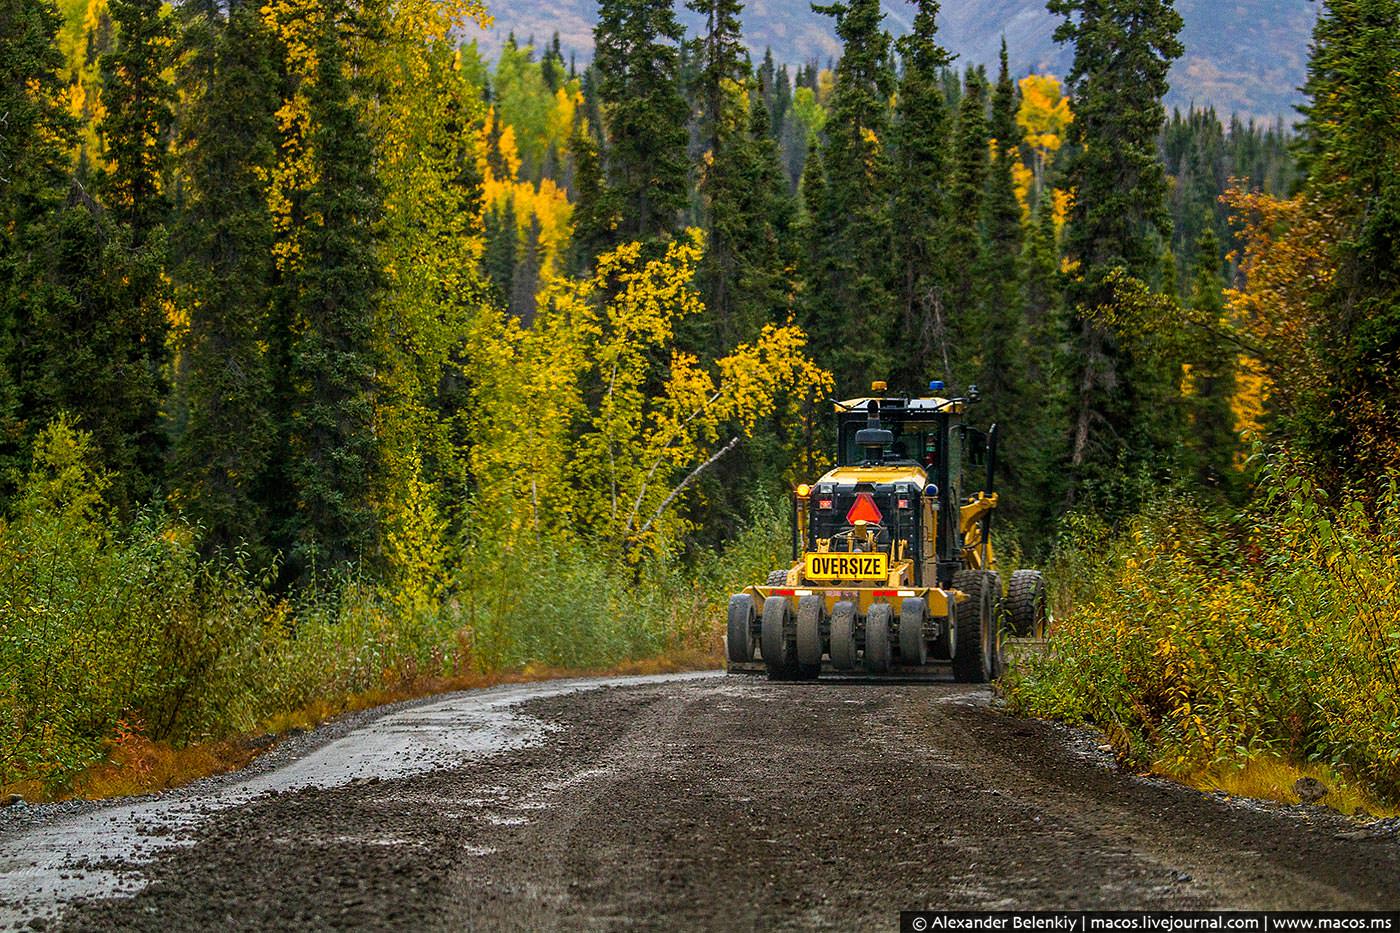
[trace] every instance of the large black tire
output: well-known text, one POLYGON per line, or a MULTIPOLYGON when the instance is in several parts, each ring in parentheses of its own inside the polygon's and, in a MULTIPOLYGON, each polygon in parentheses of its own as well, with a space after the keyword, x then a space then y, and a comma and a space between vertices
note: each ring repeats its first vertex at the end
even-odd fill
POLYGON ((800 676, 804 679, 814 679, 819 676, 824 652, 823 638, 821 629, 825 610, 824 597, 812 595, 800 598, 796 624, 795 643, 800 676))
POLYGON ((1018 570, 1013 573, 1009 581, 1007 600, 1007 620, 1009 633, 1018 638, 1045 638, 1048 616, 1048 592, 1046 582, 1042 574, 1033 570, 1018 570))
POLYGON ((856 607, 852 602, 844 601, 834 605, 830 618, 830 655, 833 667, 842 671, 855 670, 857 661, 856 626, 856 607))
POLYGON ((774 587, 780 587, 786 585, 788 570, 772 570, 767 578, 766 585, 768 588, 774 587))
POLYGON ((1001 596, 1000 581, 997 573, 986 571, 964 570, 955 575, 954 589, 967 593, 970 598, 956 606, 956 649, 953 661, 954 680, 965 683, 985 683, 994 678, 999 668, 1000 641, 997 630, 1000 624, 1001 596))
POLYGON ((884 674, 890 670, 892 653, 891 632, 893 617, 892 607, 885 603, 876 603, 869 609, 865 629, 865 647, 864 658, 866 671, 871 674, 884 674))
POLYGON ((737 663, 745 663, 753 660, 756 640, 754 636, 756 612, 754 602, 749 594, 739 594, 731 597, 728 608, 727 643, 727 655, 730 662, 737 663))
POLYGON ((902 603, 899 622, 898 637, 902 664, 913 666, 924 666, 928 659, 925 629, 928 617, 927 601, 922 598, 907 598, 902 603))
POLYGON ((768 597, 764 604, 760 630, 761 650, 769 680, 791 680, 797 673, 796 643, 787 633, 790 612, 788 600, 782 597, 768 597))

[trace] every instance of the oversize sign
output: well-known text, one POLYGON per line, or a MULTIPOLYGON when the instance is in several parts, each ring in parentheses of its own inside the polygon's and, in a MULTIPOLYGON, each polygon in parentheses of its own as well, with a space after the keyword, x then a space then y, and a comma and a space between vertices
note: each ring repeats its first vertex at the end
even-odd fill
POLYGON ((878 553, 808 553, 805 557, 805 577, 810 581, 887 580, 889 573, 889 554, 878 553))

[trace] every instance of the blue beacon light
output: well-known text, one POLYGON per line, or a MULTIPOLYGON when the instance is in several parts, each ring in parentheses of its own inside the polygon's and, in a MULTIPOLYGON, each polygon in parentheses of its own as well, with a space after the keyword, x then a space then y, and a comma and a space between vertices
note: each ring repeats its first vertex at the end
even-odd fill
POLYGON ((931 381, 929 385, 929 390, 933 392, 938 392, 945 389, 945 383, 941 381, 931 381))

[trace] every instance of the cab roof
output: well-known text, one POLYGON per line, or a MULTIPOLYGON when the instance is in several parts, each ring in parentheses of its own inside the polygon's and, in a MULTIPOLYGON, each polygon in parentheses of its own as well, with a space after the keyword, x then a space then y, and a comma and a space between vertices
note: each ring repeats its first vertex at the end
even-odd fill
POLYGON ((912 414, 961 413, 965 410, 965 403, 959 399, 952 400, 939 397, 915 398, 878 398, 864 397, 838 402, 834 407, 839 414, 853 410, 863 412, 867 410, 871 401, 878 401, 882 416, 895 416, 902 411, 912 414))

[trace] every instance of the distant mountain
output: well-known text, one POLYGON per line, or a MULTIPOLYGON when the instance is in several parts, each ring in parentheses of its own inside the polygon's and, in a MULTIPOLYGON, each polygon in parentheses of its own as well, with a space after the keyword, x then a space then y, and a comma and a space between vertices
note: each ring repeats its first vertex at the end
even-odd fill
MULTIPOLYGON (((1292 119, 1305 73, 1309 41, 1318 5, 1311 0, 1177 0, 1186 24, 1182 39, 1187 53, 1173 68, 1169 106, 1213 105, 1222 113, 1271 120, 1279 116, 1292 119)), ((1007 39, 1014 69, 1021 74, 1035 70, 1065 75, 1072 54, 1052 41, 1056 20, 1039 0, 950 0, 944 3, 940 23, 942 41, 963 63, 995 65, 1002 35, 1007 39)), ((806 0, 749 0, 744 13, 745 36, 757 59, 770 46, 777 61, 796 64, 815 59, 824 64, 840 55, 830 18, 814 13, 806 0)), ((581 63, 590 57, 597 0, 499 0, 490 6, 496 24, 488 33, 472 35, 490 58, 512 30, 522 43, 532 36, 541 45, 558 31, 566 56, 573 52, 581 63)), ((884 0, 887 27, 897 35, 911 27, 912 5, 884 0)), ((694 31, 700 22, 678 2, 684 22, 694 31)))

